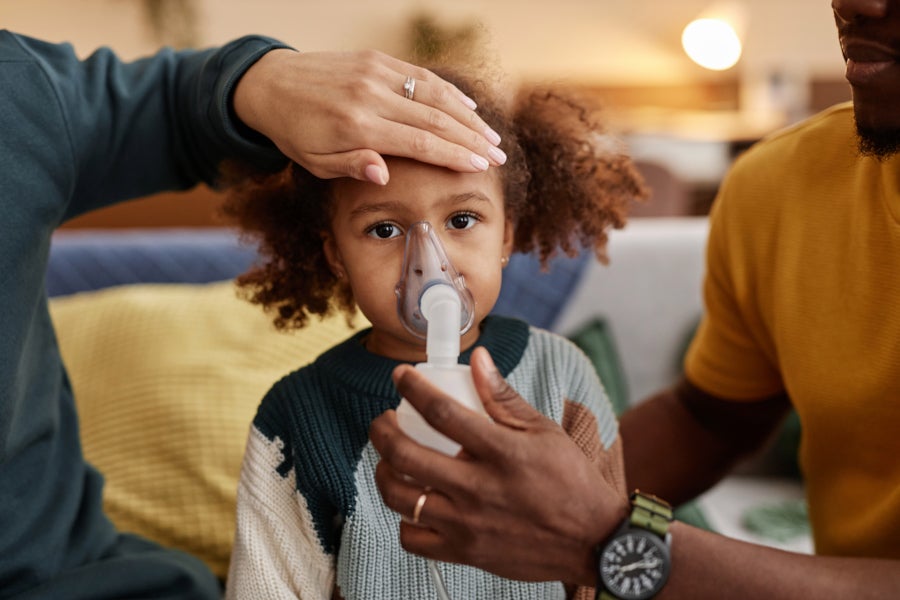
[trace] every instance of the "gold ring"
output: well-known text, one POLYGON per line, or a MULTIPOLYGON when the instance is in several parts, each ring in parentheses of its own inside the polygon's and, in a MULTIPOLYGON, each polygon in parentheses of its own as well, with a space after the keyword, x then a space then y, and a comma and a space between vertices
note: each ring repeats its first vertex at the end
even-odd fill
POLYGON ((421 515, 424 506, 427 499, 428 494, 431 490, 431 487, 426 487, 418 498, 416 504, 414 508, 412 522, 414 525, 418 525, 421 515))
POLYGON ((413 100, 415 90, 416 80, 413 78, 408 76, 403 86, 405 98, 409 100, 413 100))

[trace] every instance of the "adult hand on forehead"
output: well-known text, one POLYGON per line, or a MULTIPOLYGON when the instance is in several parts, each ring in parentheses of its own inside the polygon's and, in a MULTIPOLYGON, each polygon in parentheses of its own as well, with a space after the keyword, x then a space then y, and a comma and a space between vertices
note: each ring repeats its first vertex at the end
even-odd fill
POLYGON ((454 86, 426 70, 376 51, 301 53, 286 48, 268 52, 245 73, 236 87, 233 100, 235 112, 243 123, 272 140, 284 154, 320 178, 347 177, 387 184, 388 170, 381 155, 402 156, 464 172, 478 172, 505 161, 505 156, 498 150, 499 137, 475 112, 475 104, 454 86), (415 79, 413 98, 407 98, 404 86, 409 76, 415 79))
POLYGON ((628 512, 625 500, 603 476, 602 464, 590 461, 562 428, 533 409, 505 382, 482 347, 472 353, 472 371, 479 394, 494 422, 466 409, 434 387, 414 369, 406 364, 395 369, 394 379, 398 389, 436 429, 460 443, 464 449, 458 457, 448 457, 416 443, 399 429, 394 411, 388 411, 371 423, 370 439, 382 458, 376 469, 376 482, 387 506, 404 516, 399 530, 402 547, 428 558, 472 565, 507 578, 530 581, 554 580, 592 586, 596 578, 593 547, 611 533, 628 512), (427 489, 424 505, 419 499, 427 489))

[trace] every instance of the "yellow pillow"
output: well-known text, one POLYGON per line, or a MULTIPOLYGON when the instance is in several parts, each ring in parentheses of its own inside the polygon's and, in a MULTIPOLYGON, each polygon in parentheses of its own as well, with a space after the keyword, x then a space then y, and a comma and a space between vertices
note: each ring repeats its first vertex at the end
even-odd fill
POLYGON ((349 328, 343 315, 313 321, 303 330, 288 333, 276 331, 263 310, 236 297, 233 281, 203 285, 166 284, 125 286, 52 299, 51 310, 63 357, 74 388, 81 426, 81 437, 86 458, 106 476, 104 508, 120 530, 135 532, 165 545, 188 551, 204 561, 223 580, 227 572, 234 530, 236 487, 250 422, 263 395, 273 383, 369 323, 359 314, 349 328))

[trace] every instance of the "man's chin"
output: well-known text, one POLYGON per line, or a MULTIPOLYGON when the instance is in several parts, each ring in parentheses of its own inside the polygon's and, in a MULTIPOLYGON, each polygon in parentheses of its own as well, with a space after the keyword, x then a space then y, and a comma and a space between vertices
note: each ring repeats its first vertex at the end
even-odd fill
POLYGON ((872 157, 878 160, 885 160, 900 152, 900 128, 873 128, 864 126, 857 124, 858 146, 860 153, 864 156, 872 157))
POLYGON ((877 86, 852 86, 853 115, 858 137, 858 148, 861 154, 879 160, 884 160, 900 152, 900 116, 890 98, 900 98, 900 75, 896 81, 877 86))

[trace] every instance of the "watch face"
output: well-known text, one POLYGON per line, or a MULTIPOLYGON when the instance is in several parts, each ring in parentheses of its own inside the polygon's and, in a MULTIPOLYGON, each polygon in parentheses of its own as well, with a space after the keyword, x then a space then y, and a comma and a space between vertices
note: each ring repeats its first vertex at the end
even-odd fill
POLYGON ((670 565, 668 548, 663 540, 648 531, 638 529, 627 531, 616 536, 603 548, 599 560, 599 571, 603 586, 612 594, 624 600, 644 600, 652 597, 660 590, 667 580, 670 565))

